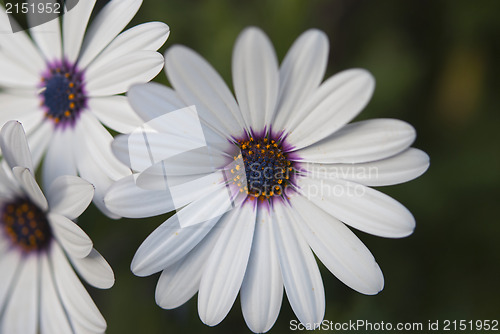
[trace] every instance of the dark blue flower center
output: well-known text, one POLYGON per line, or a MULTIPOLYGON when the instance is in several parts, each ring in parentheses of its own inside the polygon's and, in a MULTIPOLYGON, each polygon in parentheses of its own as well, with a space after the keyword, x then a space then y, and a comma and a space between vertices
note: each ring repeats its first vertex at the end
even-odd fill
POLYGON ((83 85, 83 73, 77 70, 75 66, 69 64, 66 60, 55 64, 50 65, 46 73, 42 78, 42 92, 41 94, 42 102, 45 107, 46 117, 53 120, 55 124, 74 123, 80 113, 86 106, 87 100, 83 85))
POLYGON ((28 199, 22 198, 17 198, 15 200, 5 203, 1 212, 0 225, 3 225, 6 233, 13 245, 20 247, 25 252, 42 251, 48 247, 52 238, 52 230, 44 212, 28 199))
POLYGON ((233 181, 245 191, 249 195, 262 198, 269 198, 275 196, 281 196, 285 188, 289 185, 290 179, 293 169, 291 162, 283 151, 280 143, 268 137, 260 138, 249 137, 249 139, 239 140, 237 144, 241 151, 241 155, 234 158, 243 160, 244 164, 246 180, 247 185, 242 185, 238 176, 233 181))

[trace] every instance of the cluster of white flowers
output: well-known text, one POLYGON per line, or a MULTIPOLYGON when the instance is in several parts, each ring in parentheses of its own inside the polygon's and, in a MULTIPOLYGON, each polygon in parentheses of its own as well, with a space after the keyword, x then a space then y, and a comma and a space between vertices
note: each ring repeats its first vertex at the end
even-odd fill
POLYGON ((194 51, 180 45, 169 48, 164 57, 157 52, 169 36, 169 26, 159 22, 145 23, 121 32, 140 8, 142 0, 111 0, 87 26, 96 0, 81 1, 61 17, 19 32, 13 33, 9 17, 0 9, 0 165, 0 333, 103 333, 107 324, 73 270, 92 286, 109 289, 114 283, 113 271, 75 221, 92 201, 107 217, 150 217, 177 210, 146 239, 138 249, 130 268, 139 277, 161 272, 156 291, 156 304, 165 309, 177 308, 198 293, 198 309, 201 320, 211 327, 223 321, 240 292, 242 311, 248 327, 255 332, 268 332, 278 317, 284 290, 299 322, 321 324, 325 310, 324 288, 315 256, 342 282, 362 294, 377 294, 384 286, 383 274, 371 253, 348 227, 382 237, 397 238, 411 235, 416 223, 411 213, 398 202, 372 187, 408 182, 424 173, 430 164, 426 153, 411 147, 416 135, 412 125, 393 119, 377 119, 350 123, 371 99, 375 83, 370 73, 361 69, 346 70, 322 82, 327 65, 329 45, 324 32, 308 30, 295 41, 280 66, 269 38, 259 28, 246 28, 239 36, 234 47, 232 68, 235 97, 216 71, 194 51), (164 68, 173 88, 149 82, 164 68), (40 165, 44 193, 38 185, 34 174, 40 165), (106 127, 121 134, 113 139, 106 127))

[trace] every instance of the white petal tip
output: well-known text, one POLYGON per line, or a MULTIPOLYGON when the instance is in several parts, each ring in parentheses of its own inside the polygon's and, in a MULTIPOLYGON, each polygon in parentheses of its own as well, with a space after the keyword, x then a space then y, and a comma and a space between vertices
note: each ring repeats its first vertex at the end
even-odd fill
POLYGON ((165 33, 169 34, 170 32, 170 28, 166 23, 159 21, 152 21, 147 24, 154 25, 155 25, 165 33))
POLYGON ((364 82, 364 86, 367 88, 364 91, 364 93, 371 97, 375 88, 375 82, 376 84, 375 78, 372 73, 365 69, 361 68, 354 68, 346 71, 351 71, 353 75, 357 77, 355 78, 361 82, 364 82))
POLYGON ((222 323, 223 318, 221 319, 218 315, 214 314, 208 315, 205 314, 205 315, 200 314, 200 318, 203 323, 208 326, 212 327, 218 325, 221 321, 222 323))
POLYGON ((411 213, 408 209, 403 207, 400 213, 400 221, 392 221, 392 225, 385 233, 375 234, 382 237, 398 239, 398 238, 402 238, 410 236, 414 231, 416 227, 416 223, 415 219, 411 213))
POLYGON ((173 57, 182 56, 183 53, 188 52, 193 52, 191 49, 185 46, 179 44, 175 44, 166 50, 164 55, 165 61, 168 65, 169 61, 166 59, 170 59, 173 57))
POLYGON ((378 282, 372 286, 362 290, 358 290, 358 292, 363 294, 366 295, 376 295, 380 293, 383 290, 384 286, 384 281, 382 278, 382 280, 378 282))
POLYGON ((238 37, 235 44, 235 50, 239 44, 242 43, 246 44, 247 43, 252 43, 256 41, 264 40, 270 43, 268 36, 267 36, 263 30, 257 27, 252 26, 243 30, 238 37))
POLYGON ((147 271, 143 264, 134 257, 132 261, 131 266, 130 268, 133 274, 139 277, 144 277, 152 275, 153 273, 147 271))
POLYGON ((185 303, 180 303, 165 297, 161 298, 158 294, 155 293, 155 301, 157 305, 163 309, 168 310, 174 309, 181 306, 181 305, 185 303))
POLYGON ((415 226, 412 227, 408 226, 404 226, 406 227, 402 227, 397 230, 394 230, 390 232, 385 235, 380 234, 380 236, 388 238, 398 239, 403 238, 410 236, 414 232, 415 226))
POLYGON ((94 286, 97 288, 102 289, 109 289, 113 286, 115 282, 115 278, 113 274, 113 278, 102 282, 103 283, 98 286, 94 286))
POLYGON ((98 281, 90 283, 89 281, 89 284, 96 288, 101 289, 109 289, 114 286, 115 281, 115 277, 113 272, 111 271, 106 277, 102 276, 100 278, 98 281))
POLYGON ((265 333, 269 331, 272 327, 274 325, 274 321, 272 324, 256 324, 248 323, 247 321, 247 325, 250 330, 254 333, 265 333))
POLYGON ((79 253, 80 257, 83 258, 87 257, 91 252, 93 248, 93 243, 91 242, 86 245, 82 245, 81 248, 81 253, 79 253))
POLYGON ((420 176, 426 172, 430 166, 430 158, 428 154, 423 151, 417 149, 413 149, 413 150, 415 153, 420 159, 421 163, 420 162, 421 166, 419 173, 415 178, 419 177, 420 176))
POLYGON ((157 23, 162 25, 162 31, 163 29, 162 33, 167 36, 165 37, 168 38, 170 34, 170 27, 166 24, 162 22, 159 22, 157 23))
MULTIPOLYGON (((408 220, 406 228, 404 228, 399 232, 400 234, 396 238, 400 237, 401 238, 410 236, 414 231, 416 227, 416 223, 414 219, 410 220, 409 222, 408 220)), ((413 218, 413 216, 411 217, 413 218)))
POLYGON ((246 28, 240 33, 240 37, 241 36, 249 34, 265 34, 261 28, 254 26, 250 26, 246 28))

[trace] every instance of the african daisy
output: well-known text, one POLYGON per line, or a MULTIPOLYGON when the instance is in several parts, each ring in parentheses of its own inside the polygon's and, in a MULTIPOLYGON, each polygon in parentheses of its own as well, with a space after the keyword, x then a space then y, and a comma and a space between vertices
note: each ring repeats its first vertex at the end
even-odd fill
POLYGON ((113 271, 105 260, 93 247, 93 243, 84 231, 73 221, 87 208, 93 197, 94 187, 86 181, 76 176, 63 176, 56 178, 48 188, 46 198, 36 182, 33 173, 33 165, 25 134, 20 123, 13 120, 4 125, 0 133, 0 145, 3 155, 0 165, 0 333, 11 333, 103 333, 106 328, 106 322, 72 268, 73 266, 81 277, 91 285, 100 288, 110 288, 114 283, 113 271))
MULTIPOLYGON (((125 96, 117 95, 127 91, 131 84, 148 82, 163 68, 163 56, 155 51, 168 39, 169 26, 158 22, 145 23, 121 32, 140 8, 143 0, 112 0, 98 13, 85 33, 86 27, 94 7, 96 0, 81 1, 63 16, 29 29, 31 38, 23 31, 12 33, 9 20, 4 10, 0 11, 0 90, 0 126, 11 120, 19 120, 24 126, 33 155, 34 165, 38 165, 44 153, 43 174, 44 184, 49 184, 60 175, 79 175, 95 185, 96 189, 94 203, 105 213, 111 216, 103 204, 104 193, 115 180, 130 174, 130 170, 115 159, 110 149, 111 135, 104 125, 120 133, 129 132, 141 123, 128 104, 125 96)), ((37 17, 28 13, 28 22, 36 21, 37 17)))
POLYGON ((108 208, 117 214, 130 217, 147 217, 179 209, 143 242, 132 261, 131 269, 139 277, 161 272, 156 291, 156 301, 161 308, 171 309, 183 304, 198 292, 198 309, 201 320, 211 327, 221 322, 229 312, 239 292, 243 314, 248 327, 255 332, 266 332, 273 326, 279 313, 284 289, 297 318, 311 329, 323 320, 325 308, 324 288, 315 256, 339 279, 354 290, 368 295, 377 294, 384 286, 383 275, 373 256, 348 226, 381 237, 397 238, 411 235, 415 225, 414 217, 402 204, 370 186, 383 186, 405 182, 420 176, 429 167, 429 158, 424 152, 410 147, 415 138, 415 130, 407 122, 391 119, 375 119, 347 124, 369 103, 374 87, 374 79, 367 71, 359 69, 346 70, 321 83, 327 64, 328 42, 324 32, 309 30, 297 39, 278 68, 277 58, 268 37, 258 28, 248 28, 241 33, 234 48, 232 66, 235 99, 221 78, 205 60, 185 46, 173 46, 165 55, 166 73, 175 90, 153 83, 133 86, 127 95, 135 111, 148 122, 140 136, 119 136, 113 143, 113 150, 119 159, 140 173, 122 179, 112 186, 104 200, 108 208), (186 142, 196 143, 200 131, 205 135, 206 147, 194 148, 186 142), (196 110, 202 123, 184 122, 190 110, 196 110), (165 117, 178 122, 162 122, 165 117))

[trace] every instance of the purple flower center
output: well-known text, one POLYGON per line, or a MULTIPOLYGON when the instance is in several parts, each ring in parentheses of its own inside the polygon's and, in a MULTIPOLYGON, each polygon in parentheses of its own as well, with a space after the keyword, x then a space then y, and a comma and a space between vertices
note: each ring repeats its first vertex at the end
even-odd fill
POLYGON ((49 65, 47 70, 42 77, 42 82, 41 86, 42 90, 41 95, 42 103, 45 108, 45 114, 47 118, 52 120, 56 125, 63 124, 74 124, 80 113, 87 105, 87 99, 84 88, 83 77, 83 72, 78 70, 75 66, 64 60, 61 62, 57 62, 49 65))
POLYGON ((268 199, 276 196, 280 196, 284 193, 285 189, 290 183, 292 177, 295 172, 292 163, 288 158, 287 154, 283 148, 282 143, 268 136, 260 137, 252 137, 245 139, 237 140, 236 144, 242 153, 234 159, 242 159, 244 164, 246 181, 247 185, 242 185, 238 174, 232 182, 237 185, 250 196, 257 197, 261 199, 268 199))
POLYGON ((44 212, 30 200, 23 198, 18 198, 4 204, 2 209, 0 219, 0 225, 4 227, 6 233, 12 244, 20 248, 26 253, 45 250, 49 245, 52 238, 52 230, 44 212))

